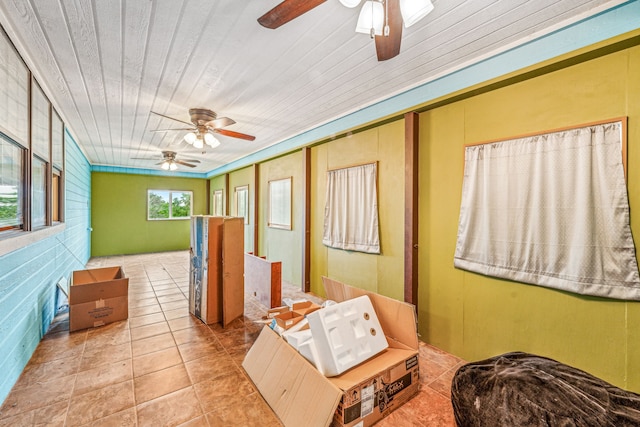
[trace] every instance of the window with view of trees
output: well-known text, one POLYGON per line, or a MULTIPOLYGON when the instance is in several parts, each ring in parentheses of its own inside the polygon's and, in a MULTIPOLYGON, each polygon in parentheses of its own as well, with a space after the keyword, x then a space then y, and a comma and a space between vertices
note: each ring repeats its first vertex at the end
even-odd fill
POLYGON ((23 229, 22 189, 23 187, 23 150, 16 145, 0 137, 0 230, 19 229, 23 229))
POLYGON ((43 89, 27 67, 4 30, 0 28, 0 81, 0 253, 6 249, 16 250, 12 244, 2 245, 23 232, 27 233, 47 228, 64 222, 64 176, 65 126, 62 119, 51 103, 43 89))
POLYGON ((192 191, 153 190, 148 190, 148 220, 189 219, 192 214, 192 191))

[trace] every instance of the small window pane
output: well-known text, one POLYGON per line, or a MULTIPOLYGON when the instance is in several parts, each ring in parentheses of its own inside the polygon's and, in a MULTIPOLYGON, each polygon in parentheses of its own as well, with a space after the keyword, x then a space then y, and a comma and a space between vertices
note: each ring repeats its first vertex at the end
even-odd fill
POLYGON ((150 190, 148 198, 148 219, 169 219, 169 204, 170 196, 168 191, 164 191, 150 190))
POLYGON ((183 218, 191 216, 191 196, 189 192, 172 192, 171 195, 172 206, 171 215, 172 218, 183 218))
POLYGON ((61 180, 60 171, 54 170, 52 177, 52 222, 58 222, 62 219, 61 210, 61 205, 60 201, 61 193, 61 180))
POLYGON ((192 192, 188 191, 151 190, 150 190, 148 190, 148 220, 176 219, 189 219, 192 214, 192 192))
POLYGON ((248 190, 248 186, 242 186, 235 189, 236 201, 236 216, 245 218, 244 219, 245 224, 249 224, 249 203, 248 196, 249 198, 248 190))
POLYGON ((223 195, 223 191, 221 190, 216 190, 214 193, 214 215, 217 216, 223 216, 224 214, 223 195))
POLYGON ((50 156, 49 136, 49 102, 40 88, 34 81, 32 88, 32 151, 44 159, 49 160, 50 156))
POLYGON ((32 165, 32 224, 33 228, 44 226, 46 222, 46 163, 34 157, 32 165))
POLYGON ((62 170, 63 168, 64 136, 64 125, 62 121, 57 112, 53 111, 52 112, 52 162, 55 167, 62 170))
POLYGON ((28 107, 28 101, 29 71, 13 47, 11 43, 4 33, 0 30, 0 57, 3 59, 0 62, 0 94, 0 126, 19 143, 26 147, 28 143, 28 118, 29 114, 28 107))
POLYGON ((0 138, 0 231, 10 229, 19 228, 23 228, 23 151, 17 146, 0 138))

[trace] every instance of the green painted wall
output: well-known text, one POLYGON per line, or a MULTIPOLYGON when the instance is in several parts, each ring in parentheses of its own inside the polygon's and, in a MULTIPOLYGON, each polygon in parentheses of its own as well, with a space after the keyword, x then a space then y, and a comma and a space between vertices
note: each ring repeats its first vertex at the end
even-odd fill
POLYGON ((403 300, 404 278, 404 139, 404 121, 400 120, 339 139, 311 148, 312 187, 311 196, 311 289, 314 294, 325 295, 320 276, 328 276, 352 285, 398 299, 403 300), (378 161, 378 196, 381 255, 376 255, 339 250, 323 246, 322 241, 327 170, 367 163, 378 161))
POLYGON ((631 226, 637 242, 640 235, 640 56, 640 47, 633 47, 422 113, 420 117, 420 143, 419 330, 424 340, 468 360, 475 360, 510 351, 522 350, 554 358, 582 369, 624 388, 640 392, 640 303, 586 297, 535 286, 495 279, 455 269, 453 265, 461 193, 464 144, 504 138, 623 116, 629 116, 628 149, 628 184, 631 207, 631 226))
POLYGON ((259 199, 260 203, 259 218, 259 254, 265 256, 271 261, 282 261, 282 279, 290 283, 301 286, 302 282, 302 257, 303 253, 302 242, 303 231, 302 226, 304 212, 303 173, 303 159, 301 150, 291 154, 268 161, 260 164, 259 176, 260 180, 259 184, 260 190, 259 199), (269 181, 286 178, 292 177, 292 230, 287 230, 268 227, 269 215, 269 181))
POLYGON ((179 250, 188 249, 190 244, 190 220, 147 221, 147 189, 185 190, 193 192, 193 215, 206 213, 206 179, 182 178, 95 172, 91 176, 91 226, 93 230, 91 237, 91 256, 98 256, 179 250))
POLYGON ((255 192, 254 183, 254 171, 253 167, 247 167, 230 173, 229 174, 229 187, 228 191, 229 199, 229 216, 238 216, 235 193, 235 188, 247 185, 249 192, 249 213, 248 224, 245 224, 244 234, 245 232, 244 247, 245 252, 251 252, 255 253, 254 246, 254 229, 256 221, 254 217, 254 196, 255 192))

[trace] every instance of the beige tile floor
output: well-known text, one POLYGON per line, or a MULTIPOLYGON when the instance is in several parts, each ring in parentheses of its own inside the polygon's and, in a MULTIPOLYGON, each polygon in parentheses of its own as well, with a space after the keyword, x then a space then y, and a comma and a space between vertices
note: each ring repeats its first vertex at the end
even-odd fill
MULTIPOLYGON (((188 251, 153 254, 92 258, 86 268, 122 265, 129 279, 129 319, 98 328, 68 333, 68 314, 58 315, 0 409, 0 426, 280 426, 280 422, 256 390, 241 367, 244 356, 263 327, 262 321, 266 308, 250 297, 245 302, 245 315, 224 329, 217 325, 204 325, 188 313, 188 251)), ((420 351, 421 388, 418 395, 377 424, 382 427, 408 426, 423 427, 455 426, 449 395, 452 376, 464 361, 421 342, 420 351)), ((301 295, 297 288, 283 283, 283 296, 297 297, 301 295)))

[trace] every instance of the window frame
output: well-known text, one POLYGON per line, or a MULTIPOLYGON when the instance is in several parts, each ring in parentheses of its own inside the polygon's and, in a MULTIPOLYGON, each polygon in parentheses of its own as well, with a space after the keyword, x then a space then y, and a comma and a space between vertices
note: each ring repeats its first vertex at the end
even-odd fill
POLYGON ((292 199, 292 177, 290 176, 285 178, 272 180, 268 181, 268 219, 267 226, 271 228, 287 230, 292 230, 292 210, 293 206, 292 199), (278 218, 280 213, 283 215, 282 218, 278 218))
MULTIPOLYGON (((44 88, 36 79, 4 29, 0 25, 0 43, 7 47, 8 56, 7 61, 21 65, 17 71, 21 74, 10 81, 23 82, 17 87, 23 89, 16 102, 24 101, 24 112, 13 122, 0 120, 0 131, 3 139, 19 148, 21 152, 22 171, 19 195, 22 212, 22 227, 0 229, 0 256, 47 238, 64 231, 65 181, 65 170, 66 127, 64 122, 53 106, 44 88), (34 192, 32 177, 33 165, 38 161, 44 162, 45 202, 45 220, 43 225, 33 226, 32 200, 34 192), (46 119, 40 110, 41 124, 48 125, 46 148, 41 140, 40 148, 45 152, 36 153, 33 146, 34 106, 33 97, 36 93, 42 96, 46 104, 46 119), (53 181, 54 172, 57 176, 57 204, 53 201, 53 181), (55 167, 53 150, 54 138, 58 152, 55 167), (56 135, 53 134, 52 122, 55 113, 56 120, 56 135), (57 205, 57 221, 53 221, 54 203, 57 205), (24 123, 24 129, 20 127, 19 123, 24 123)), ((12 86, 2 86, 0 91, 12 91, 12 86)))
POLYGON ((190 220, 191 216, 193 216, 193 191, 189 190, 179 190, 157 189, 148 189, 147 192, 146 207, 147 205, 147 221, 167 221, 186 220, 190 220), (169 199, 168 203, 169 209, 169 217, 165 218, 150 218, 150 197, 153 192, 160 193, 169 193, 169 199), (183 194, 188 193, 190 198, 189 209, 189 215, 182 217, 173 217, 173 194, 178 193, 183 194))
POLYGON ((224 194, 222 189, 218 189, 213 191, 213 216, 225 216, 224 194))
POLYGON ((249 224, 249 185, 242 185, 234 188, 235 206, 235 213, 237 217, 244 217, 244 224, 249 224), (244 203, 244 212, 240 212, 240 199, 242 196, 244 203))

